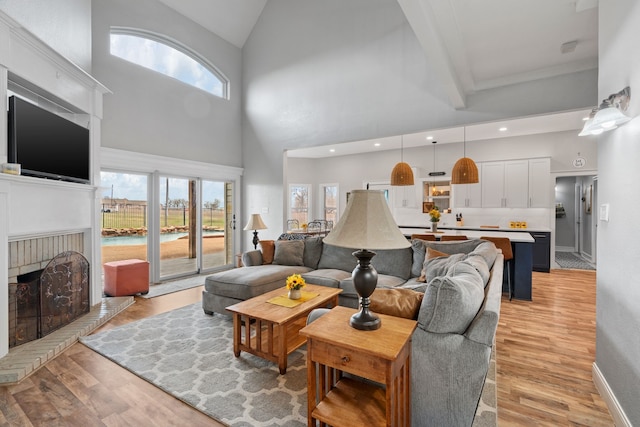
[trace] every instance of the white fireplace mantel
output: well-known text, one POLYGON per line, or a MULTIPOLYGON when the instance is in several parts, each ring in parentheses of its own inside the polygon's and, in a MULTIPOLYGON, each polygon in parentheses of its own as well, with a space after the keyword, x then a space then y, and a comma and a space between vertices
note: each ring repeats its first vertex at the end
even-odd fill
MULTIPOLYGON (((101 270, 99 193, 94 185, 76 184, 29 177, 0 174, 0 358, 8 354, 8 242, 23 239, 81 231, 85 232, 85 255, 91 264, 91 305, 99 303, 102 297, 101 270)), ((88 116, 90 126, 92 183, 99 183, 100 165, 100 131, 103 96, 111 92, 87 73, 50 47, 0 10, 0 100, 7 101, 9 82, 13 76, 22 83, 27 82, 30 90, 45 98, 51 97, 61 101, 88 116)), ((7 114, 0 114, 0 163, 7 162, 7 114)))

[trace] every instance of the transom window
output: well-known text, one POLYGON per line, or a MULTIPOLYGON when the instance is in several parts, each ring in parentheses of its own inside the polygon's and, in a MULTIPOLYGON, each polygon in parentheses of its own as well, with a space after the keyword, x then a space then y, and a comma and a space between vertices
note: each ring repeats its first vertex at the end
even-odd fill
POLYGON ((155 71, 201 89, 221 98, 228 99, 228 80, 211 64, 201 56, 176 41, 169 38, 141 30, 120 28, 112 28, 110 36, 110 53, 122 59, 155 71))

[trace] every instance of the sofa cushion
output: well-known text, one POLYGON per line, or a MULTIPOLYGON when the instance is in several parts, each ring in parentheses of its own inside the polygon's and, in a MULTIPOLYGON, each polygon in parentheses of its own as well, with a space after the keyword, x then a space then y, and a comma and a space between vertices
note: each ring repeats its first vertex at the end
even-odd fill
POLYGON ((485 258, 478 254, 473 252, 467 255, 463 262, 466 262, 473 266, 480 275, 483 281, 483 285, 486 286, 490 278, 490 270, 486 263, 485 258))
POLYGON ((407 281, 398 287, 398 288, 409 289, 414 291, 424 293, 426 289, 427 285, 427 283, 418 281, 418 277, 412 277, 407 281))
POLYGON ((426 278, 426 274, 427 262, 428 260, 440 257, 448 257, 449 254, 441 252, 431 248, 426 248, 426 252, 421 273, 417 280, 419 282, 427 282, 426 278))
POLYGON ((318 265, 318 269, 337 269, 350 272, 355 268, 358 262, 356 258, 351 254, 356 250, 349 248, 345 248, 327 244, 323 244, 321 257, 318 265))
POLYGON ((468 327, 482 305, 484 298, 484 291, 480 275, 475 268, 467 263, 458 262, 452 268, 451 274, 434 278, 427 286, 418 317, 419 326, 428 332, 462 334, 468 327))
POLYGON ((317 236, 319 237, 307 237, 304 241, 304 246, 303 261, 305 266, 315 269, 317 269, 320 258, 322 254, 322 249, 323 245, 322 243, 323 237, 317 236))
POLYGON ((498 250, 493 242, 485 241, 480 244, 468 255, 472 254, 481 256, 484 260, 488 268, 491 269, 494 263, 498 253, 498 250))
POLYGON ((416 319, 424 295, 422 293, 413 291, 408 289, 395 288, 393 289, 376 289, 370 298, 371 302, 370 309, 375 313, 390 315, 410 319, 416 319))
MULTIPOLYGON (((428 241, 417 239, 411 241, 413 253, 413 261, 411 269, 411 273, 413 277, 419 277, 421 272, 425 257, 427 247, 449 254, 460 253, 470 253, 478 246, 484 243, 490 243, 480 239, 474 239, 462 241, 448 241, 444 242, 434 241, 428 241)), ((491 268, 493 261, 488 264, 491 268)))
POLYGON ((320 269, 316 270, 310 271, 308 273, 304 273, 302 276, 305 280, 307 282, 311 284, 315 284, 334 288, 338 288, 341 281, 350 277, 351 273, 343 270, 335 269, 320 269))
POLYGON ((310 270, 308 267, 300 266, 287 266, 272 264, 249 267, 245 267, 228 270, 216 273, 209 276, 205 279, 205 290, 213 294, 240 300, 245 300, 265 293, 280 287, 284 290, 286 278, 290 275, 298 273, 302 274, 310 270))
MULTIPOLYGON (((377 254, 372 258, 371 263, 379 274, 392 275, 407 280, 411 274, 411 248, 404 248, 402 249, 380 250, 373 251, 377 254)), ((332 245, 323 244, 322 255, 317 268, 335 268, 351 272, 357 264, 357 258, 352 254, 359 249, 339 247, 332 245)))
POLYGON ((304 241, 298 240, 278 240, 275 244, 275 253, 273 263, 278 265, 299 266, 304 266, 303 256, 304 252, 304 241))
MULTIPOLYGON (((385 288, 395 288, 404 284, 405 280, 396 276, 381 274, 378 275, 378 280, 376 289, 385 288)), ((355 289, 352 278, 348 277, 340 282, 340 288, 344 290, 341 294, 341 296, 359 297, 355 289)))
POLYGON ((270 264, 273 262, 275 250, 275 241, 271 240, 260 240, 261 252, 262 252, 263 264, 270 264))
POLYGON ((426 259, 424 264, 425 276, 425 282, 428 283, 436 277, 448 275, 451 267, 466 258, 466 254, 458 253, 460 254, 454 254, 447 256, 440 256, 426 259))
POLYGON ((411 272, 411 277, 417 277, 421 276, 421 274, 426 254, 426 245, 423 243, 426 241, 419 239, 413 239, 411 242, 412 247, 411 248, 413 252, 411 272))

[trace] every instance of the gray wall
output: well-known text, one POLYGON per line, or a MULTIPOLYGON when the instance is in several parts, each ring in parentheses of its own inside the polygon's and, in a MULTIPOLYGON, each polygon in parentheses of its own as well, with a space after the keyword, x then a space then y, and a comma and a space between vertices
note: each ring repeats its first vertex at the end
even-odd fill
MULTIPOLYGON (((640 232, 633 219, 640 210, 637 183, 633 178, 637 173, 640 156, 640 97, 632 93, 628 114, 636 119, 619 128, 601 135, 598 144, 598 190, 599 204, 609 204, 609 222, 600 221, 598 225, 598 259, 596 325, 596 363, 632 425, 640 425, 640 341, 638 333, 640 325, 640 232)), ((628 85, 636 92, 640 87, 640 32, 640 4, 635 0, 600 0, 599 5, 599 98, 603 99, 628 85)))
POLYGON ((245 100, 243 127, 243 156, 245 171, 244 213, 260 212, 270 223, 283 224, 283 150, 388 136, 451 125, 593 106, 597 101, 596 87, 597 71, 592 71, 477 93, 469 97, 467 110, 457 112, 448 103, 436 76, 395 0, 269 0, 243 50, 243 96, 245 100))
POLYGON ((58 52, 89 73, 91 73, 91 0, 58 0, 54 1, 48 0, 0 0, 0 9, 6 13, 35 35, 45 42, 58 52))
POLYGON ((558 246, 568 248, 574 248, 575 242, 575 191, 576 177, 560 177, 556 179, 555 204, 559 203, 563 205, 566 214, 564 217, 556 218, 556 232, 555 237, 556 251, 558 246))
POLYGON ((155 0, 93 0, 93 62, 94 76, 115 93, 104 97, 104 119, 102 123, 102 146, 164 156, 231 166, 241 166, 241 53, 239 49, 155 0), (230 81, 231 100, 224 100, 173 79, 112 56, 109 52, 109 32, 111 26, 131 27, 155 32, 172 38, 194 50, 214 64, 230 81))

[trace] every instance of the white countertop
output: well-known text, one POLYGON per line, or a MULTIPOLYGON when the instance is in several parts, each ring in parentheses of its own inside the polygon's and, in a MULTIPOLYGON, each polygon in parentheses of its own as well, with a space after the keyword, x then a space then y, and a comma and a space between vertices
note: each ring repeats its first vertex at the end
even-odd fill
MULTIPOLYGON (((494 229, 466 229, 460 228, 456 229, 440 228, 439 226, 437 235, 464 235, 470 238, 479 238, 483 236, 492 237, 504 237, 509 239, 515 243, 534 243, 535 239, 531 235, 526 229, 519 229, 523 231, 502 231, 494 229)), ((401 227, 401 230, 405 236, 409 236, 412 234, 426 234, 431 233, 431 230, 426 228, 417 228, 401 227)))
MULTIPOLYGON (((468 230, 491 231, 520 232, 551 232, 551 229, 543 227, 515 228, 503 227, 494 228, 492 226, 491 228, 476 226, 467 226, 445 225, 439 225, 438 228, 440 230, 468 230)), ((421 228, 414 226, 403 226, 399 226, 401 230, 410 229, 421 228)))

